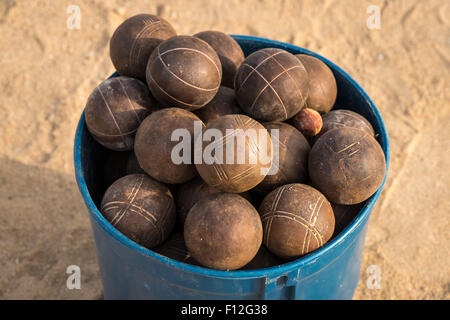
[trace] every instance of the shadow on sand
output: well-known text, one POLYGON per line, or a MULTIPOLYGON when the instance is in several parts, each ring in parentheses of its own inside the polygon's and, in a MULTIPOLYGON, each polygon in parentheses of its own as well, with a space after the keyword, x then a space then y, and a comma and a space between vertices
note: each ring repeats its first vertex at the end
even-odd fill
POLYGON ((0 202, 2 210, 0 212, 0 263, 2 270, 0 277, 0 299, 102 299, 102 289, 88 213, 77 187, 74 176, 60 173, 45 168, 25 164, 6 158, 0 158, 0 202), (81 271, 81 289, 69 290, 66 285, 69 275, 66 271, 69 265, 78 265, 81 271))

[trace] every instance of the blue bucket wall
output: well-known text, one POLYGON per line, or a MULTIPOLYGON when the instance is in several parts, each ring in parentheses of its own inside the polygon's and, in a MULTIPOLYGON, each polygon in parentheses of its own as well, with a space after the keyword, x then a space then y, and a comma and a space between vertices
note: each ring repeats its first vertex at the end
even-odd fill
MULTIPOLYGON (((93 231, 104 292, 105 299, 351 299, 359 280, 362 254, 370 213, 381 191, 382 186, 373 196, 366 201, 361 211, 341 233, 321 248, 297 260, 270 268, 247 271, 225 271, 213 270, 190 265, 164 257, 135 243, 113 228, 98 210, 97 206, 106 188, 100 177, 107 151, 92 139, 87 130, 83 113, 79 122, 76 134, 74 148, 75 173, 79 188, 90 214, 90 218, 93 231)), ((389 146, 387 133, 381 115, 366 93, 348 74, 328 60, 308 50, 288 44, 261 38, 242 36, 233 36, 241 46, 246 55, 263 48, 272 47, 280 48, 295 54, 302 53, 314 56, 322 60, 332 69, 338 83, 338 95, 335 108, 345 108, 358 112, 368 119, 373 126, 386 157, 386 165, 389 165, 389 146)))

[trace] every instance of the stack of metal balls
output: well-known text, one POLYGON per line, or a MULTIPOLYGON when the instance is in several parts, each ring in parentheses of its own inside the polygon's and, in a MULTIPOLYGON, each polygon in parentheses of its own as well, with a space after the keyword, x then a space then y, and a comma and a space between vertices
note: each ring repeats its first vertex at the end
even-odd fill
POLYGON ((333 110, 338 92, 335 77, 324 62, 308 55, 294 55, 278 48, 267 48, 256 51, 246 57, 236 41, 220 31, 205 31, 192 36, 178 35, 166 20, 150 14, 141 14, 125 20, 114 33, 110 41, 111 60, 119 75, 104 81, 90 95, 85 108, 86 125, 93 138, 108 150, 101 175, 107 187, 99 208, 111 225, 135 242, 158 253, 183 262, 220 270, 250 269, 271 267, 303 256, 321 247, 340 232, 357 213, 362 203, 380 187, 385 174, 385 157, 370 123, 360 115, 345 109, 333 110))

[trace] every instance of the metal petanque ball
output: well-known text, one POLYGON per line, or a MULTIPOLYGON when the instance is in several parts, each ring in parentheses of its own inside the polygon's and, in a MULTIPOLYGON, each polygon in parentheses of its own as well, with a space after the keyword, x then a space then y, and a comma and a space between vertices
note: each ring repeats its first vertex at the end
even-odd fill
POLYGON ((207 42, 217 53, 221 62, 222 66, 223 75, 222 76, 222 85, 233 89, 234 83, 234 78, 237 70, 244 59, 244 54, 240 46, 233 38, 222 32, 216 31, 204 31, 193 35, 207 42))
POLYGON ((273 253, 279 257, 285 259, 293 259, 313 251, 324 245, 331 237, 333 233, 335 225, 334 215, 331 206, 329 202, 322 193, 310 186, 302 184, 287 184, 276 189, 267 195, 261 204, 259 210, 264 229, 264 245, 273 253))
POLYGON ((176 198, 177 214, 178 222, 183 226, 190 209, 201 199, 210 195, 214 194, 221 193, 221 191, 211 186, 206 183, 200 178, 196 178, 183 184, 178 188, 176 198))
POLYGON ((163 184, 144 174, 133 174, 121 178, 116 181, 108 188, 103 197, 100 208, 103 215, 111 224, 114 227, 132 240, 139 244, 148 248, 152 248, 164 242, 169 236, 175 224, 175 206, 173 197, 168 188, 163 184))
POLYGON ((295 56, 304 64, 309 76, 309 94, 306 103, 306 107, 316 110, 322 114, 326 113, 332 109, 336 100, 337 94, 337 86, 335 78, 332 72, 326 64, 321 60, 309 55, 299 54, 295 56))
POLYGON ((110 41, 110 56, 113 64, 117 71, 120 75, 134 77, 144 81, 146 80, 145 71, 149 57, 155 48, 163 41, 176 35, 175 29, 165 20, 152 14, 139 14, 124 21, 115 31, 110 41))
POLYGON ((273 174, 267 175, 261 183, 256 186, 254 190, 262 194, 266 194, 269 192, 282 185, 290 183, 305 183, 308 179, 308 170, 307 166, 309 153, 311 149, 308 142, 301 132, 291 125, 281 122, 269 122, 263 124, 270 134, 274 129, 278 131, 278 136, 276 139, 271 133, 272 144, 278 144, 278 154, 277 171, 273 174))
MULTIPOLYGON (((176 196, 177 215, 177 219, 181 226, 183 226, 185 222, 187 216, 191 208, 201 199, 213 194, 221 193, 222 191, 209 185, 205 182, 199 177, 198 177, 179 186, 176 196)), ((249 192, 246 192, 238 194, 240 195, 250 202, 252 202, 252 198, 249 192)))
POLYGON ((151 112, 158 109, 156 102, 152 97, 145 84, 136 79, 128 77, 117 77, 103 81, 91 94, 88 99, 85 110, 86 125, 94 138, 101 144, 107 148, 118 151, 131 150, 133 147, 135 135, 139 126, 146 116, 151 112))
POLYGON ((224 86, 220 86, 219 90, 215 96, 207 105, 202 108, 195 111, 194 113, 207 125, 211 121, 216 119, 224 115, 233 114, 242 114, 243 112, 238 105, 235 97, 235 93, 233 89, 224 86))
POLYGON ((187 162, 181 163, 175 163, 172 157, 172 151, 179 142, 172 140, 172 135, 175 130, 185 129, 189 134, 191 141, 190 145, 191 151, 194 150, 194 124, 196 121, 204 125, 199 118, 192 113, 186 110, 178 108, 166 108, 153 113, 144 120, 140 126, 136 135, 135 144, 135 153, 139 164, 145 172, 157 180, 165 183, 174 184, 184 183, 195 177, 197 174, 193 161, 193 152, 187 162))
POLYGON ((211 155, 210 164, 205 159, 200 163, 196 164, 196 169, 203 180, 211 186, 225 192, 240 193, 250 190, 262 181, 271 167, 272 161, 271 139, 269 134, 265 128, 259 123, 253 119, 245 115, 226 115, 208 123, 203 132, 216 132, 220 134, 211 144, 202 143, 202 153, 204 156, 207 150, 211 150, 211 155), (232 130, 230 134, 227 130, 232 130), (220 150, 215 154, 215 150, 220 150))
POLYGON ((322 129, 319 133, 315 138, 316 139, 325 133, 333 129, 347 127, 359 129, 364 131, 371 136, 375 136, 374 130, 372 126, 369 121, 359 114, 353 111, 344 109, 340 109, 336 110, 333 110, 324 115, 322 119, 323 124, 322 129))
POLYGON ((186 219, 184 227, 184 236, 187 248, 195 260, 207 267, 222 270, 232 270, 241 268, 250 262, 256 255, 260 247, 262 239, 262 225, 257 211, 249 202, 239 195, 226 193, 220 193, 209 196, 198 201, 191 209, 186 219))
POLYGON ((281 49, 271 48, 267 48, 255 52, 249 55, 240 66, 236 74, 234 86, 238 103, 245 112, 257 120, 264 121, 283 121, 292 117, 300 111, 305 105, 309 89, 309 78, 306 70, 300 60, 290 53, 281 49))
POLYGON ((382 149, 378 142, 372 136, 361 130, 353 128, 345 127, 331 130, 322 135, 315 143, 310 153, 308 165, 310 177, 314 186, 315 186, 332 202, 338 204, 347 204, 347 205, 359 203, 367 199, 378 190, 382 183, 385 176, 386 167, 384 154, 382 149))
POLYGON ((219 89, 222 77, 222 68, 219 58, 213 48, 206 42, 196 37, 188 36, 176 36, 164 41, 154 50, 149 59, 146 70, 146 76, 148 85, 154 97, 165 107, 176 107, 188 110, 195 110, 203 107, 212 100, 219 89))
POLYGON ((309 108, 303 108, 292 120, 293 125, 306 137, 313 137, 317 135, 321 131, 323 124, 322 118, 319 112, 313 109, 309 108))

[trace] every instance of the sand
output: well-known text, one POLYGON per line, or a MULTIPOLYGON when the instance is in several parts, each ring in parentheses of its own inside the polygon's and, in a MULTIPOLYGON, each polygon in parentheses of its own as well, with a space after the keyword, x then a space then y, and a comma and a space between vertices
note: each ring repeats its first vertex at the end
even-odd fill
POLYGON ((378 107, 386 123, 391 142, 391 162, 387 183, 371 215, 363 257, 361 277, 354 299, 450 299, 449 220, 449 137, 450 3, 443 1, 359 1, 251 1, 221 0, 107 1, 1 0, 0 5, 0 196, 0 299, 96 299, 103 295, 88 214, 75 183, 72 150, 76 125, 90 91, 114 70, 109 58, 109 36, 126 17, 143 12, 160 14, 171 22, 179 34, 190 34, 209 29, 219 30, 232 34, 254 35, 292 43, 313 50, 338 64, 360 83, 378 107), (81 269, 81 290, 69 290, 66 286, 68 265, 78 265, 81 269), (381 10, 381 29, 370 30, 365 23, 370 15, 366 12, 368 5, 378 5, 381 10), (78 5, 81 11, 80 29, 68 29, 69 5, 78 5), (380 289, 369 289, 367 267, 377 265, 381 273, 380 289))

